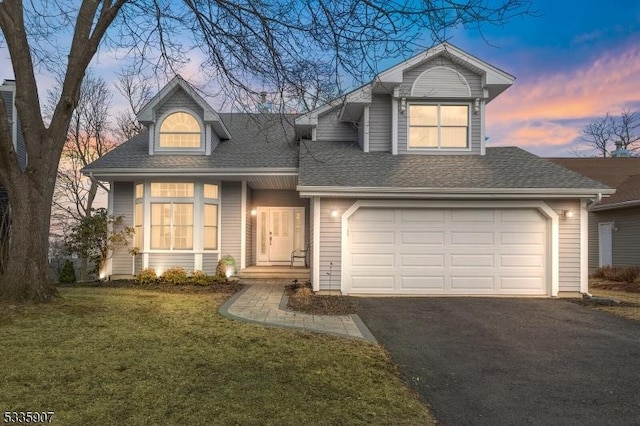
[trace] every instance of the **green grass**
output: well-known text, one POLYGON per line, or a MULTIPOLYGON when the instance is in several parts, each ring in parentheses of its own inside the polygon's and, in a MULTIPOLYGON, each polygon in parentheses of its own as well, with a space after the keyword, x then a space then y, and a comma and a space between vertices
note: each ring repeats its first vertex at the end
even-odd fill
POLYGON ((217 311, 225 296, 213 294, 174 294, 146 290, 111 288, 61 288, 62 299, 52 304, 32 306, 0 306, 0 335, 2 339, 0 352, 0 411, 55 411, 53 424, 101 424, 261 424, 293 425, 310 424, 424 424, 433 422, 427 410, 401 382, 394 367, 378 346, 363 342, 236 322, 220 316, 217 311))

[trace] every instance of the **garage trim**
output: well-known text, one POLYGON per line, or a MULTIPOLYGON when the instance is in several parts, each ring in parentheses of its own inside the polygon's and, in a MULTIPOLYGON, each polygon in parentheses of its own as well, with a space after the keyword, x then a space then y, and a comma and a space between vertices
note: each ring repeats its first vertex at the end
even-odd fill
POLYGON ((559 215, 543 201, 437 201, 405 200, 358 200, 341 215, 341 291, 344 295, 351 290, 346 288, 346 262, 348 239, 348 221, 355 212, 364 207, 395 208, 535 208, 551 221, 551 226, 550 269, 549 273, 551 285, 550 293, 552 297, 557 297, 559 290, 559 215))

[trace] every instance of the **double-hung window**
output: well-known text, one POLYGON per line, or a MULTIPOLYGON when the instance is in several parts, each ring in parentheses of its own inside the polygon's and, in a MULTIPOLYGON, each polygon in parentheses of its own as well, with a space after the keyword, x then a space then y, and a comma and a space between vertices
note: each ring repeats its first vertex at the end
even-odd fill
POLYGON ((409 109, 409 148, 449 149, 469 148, 469 105, 433 104, 410 104, 409 109))
POLYGON ((194 183, 151 183, 151 189, 150 193, 151 199, 151 249, 172 250, 193 250, 194 204, 194 183))

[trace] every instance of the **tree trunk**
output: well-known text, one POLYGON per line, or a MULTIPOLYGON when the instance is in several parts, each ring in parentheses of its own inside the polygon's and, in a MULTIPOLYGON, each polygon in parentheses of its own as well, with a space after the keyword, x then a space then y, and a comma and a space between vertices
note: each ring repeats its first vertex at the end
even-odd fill
POLYGON ((14 185, 15 191, 8 190, 11 209, 11 236, 7 261, 5 271, 0 277, 0 300, 16 302, 32 301, 37 302, 49 301, 58 295, 57 290, 50 280, 48 272, 48 242, 51 205, 51 195, 47 185, 42 185, 35 179, 22 179, 14 185))

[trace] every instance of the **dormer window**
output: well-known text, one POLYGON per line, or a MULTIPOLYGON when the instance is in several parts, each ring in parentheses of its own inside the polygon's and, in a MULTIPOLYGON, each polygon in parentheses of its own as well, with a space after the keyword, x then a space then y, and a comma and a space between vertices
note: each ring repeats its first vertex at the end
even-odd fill
POLYGON ((159 133, 159 142, 158 146, 161 148, 172 148, 185 149, 201 148, 202 144, 202 129, 198 121, 194 116, 186 112, 176 112, 167 116, 161 123, 159 133))
POLYGON ((409 149, 463 149, 469 147, 469 105, 437 104, 411 104, 409 108, 409 149))

